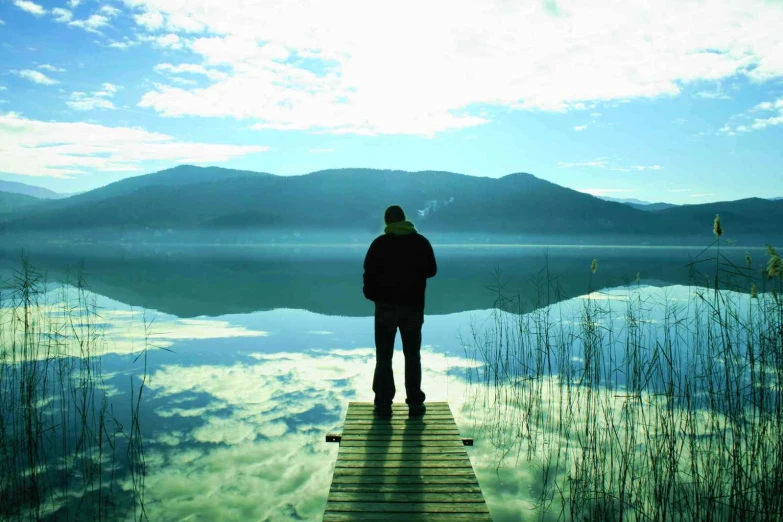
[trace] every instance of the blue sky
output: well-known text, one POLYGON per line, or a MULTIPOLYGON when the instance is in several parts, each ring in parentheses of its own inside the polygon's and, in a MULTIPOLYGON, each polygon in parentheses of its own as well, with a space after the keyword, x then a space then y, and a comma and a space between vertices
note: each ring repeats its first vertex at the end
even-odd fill
POLYGON ((601 195, 680 203, 783 196, 783 2, 777 0, 726 0, 635 2, 603 0, 517 2, 458 0, 371 2, 336 0, 319 4, 303 0, 128 0, 107 2, 94 0, 0 0, 0 178, 43 186, 63 192, 84 191, 126 177, 185 163, 216 165, 290 175, 328 168, 355 167, 444 170, 494 177, 524 171, 565 186, 601 195))

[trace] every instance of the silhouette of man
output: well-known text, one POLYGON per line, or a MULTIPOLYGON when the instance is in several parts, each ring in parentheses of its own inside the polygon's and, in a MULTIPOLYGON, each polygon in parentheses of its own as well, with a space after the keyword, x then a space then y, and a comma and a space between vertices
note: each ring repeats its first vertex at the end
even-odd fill
POLYGON ((390 416, 392 412, 392 402, 396 392, 393 375, 392 361, 396 331, 400 330, 405 360, 405 383, 409 416, 423 415, 426 409, 424 403, 425 395, 421 389, 421 331, 424 319, 426 279, 436 275, 437 267, 432 246, 424 236, 418 233, 413 223, 407 220, 401 207, 394 205, 385 210, 385 233, 374 240, 369 248, 364 261, 363 290, 365 297, 375 303, 375 328, 376 362, 373 384, 375 394, 374 411, 378 416, 390 416))

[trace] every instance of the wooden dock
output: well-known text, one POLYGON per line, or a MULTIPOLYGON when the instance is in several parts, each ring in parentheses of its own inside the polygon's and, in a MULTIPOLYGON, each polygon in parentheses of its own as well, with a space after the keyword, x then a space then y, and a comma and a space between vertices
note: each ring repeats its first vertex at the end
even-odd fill
POLYGON ((405 522, 432 521, 491 521, 485 501, 466 451, 455 422, 447 402, 427 403, 427 411, 423 417, 408 417, 406 404, 394 404, 392 418, 379 418, 372 413, 373 403, 350 401, 342 434, 327 436, 327 440, 339 441, 340 447, 325 511, 323 522, 372 521, 401 520, 405 522))

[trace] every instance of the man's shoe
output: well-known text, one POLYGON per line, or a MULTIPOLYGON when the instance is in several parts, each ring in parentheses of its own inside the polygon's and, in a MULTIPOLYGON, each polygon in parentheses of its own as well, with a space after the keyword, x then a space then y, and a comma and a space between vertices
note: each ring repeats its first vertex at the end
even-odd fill
POLYGON ((422 403, 417 405, 409 406, 409 416, 423 416, 426 411, 426 405, 422 403))
POLYGON ((392 415, 392 407, 390 406, 380 407, 376 405, 373 410, 374 415, 378 417, 391 417, 392 415))

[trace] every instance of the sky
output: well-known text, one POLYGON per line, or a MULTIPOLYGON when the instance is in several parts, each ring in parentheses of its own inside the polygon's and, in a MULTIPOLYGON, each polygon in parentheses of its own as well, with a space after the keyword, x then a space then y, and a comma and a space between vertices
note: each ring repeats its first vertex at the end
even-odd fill
POLYGON ((689 204, 754 197, 783 197, 783 0, 573 0, 435 0, 431 1, 303 0, 0 0, 0 179, 37 185, 61 192, 77 192, 181 164, 212 165, 289 175, 346 167, 449 171, 494 178, 521 171, 595 195, 689 204))

